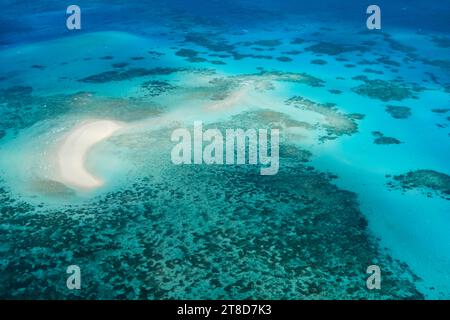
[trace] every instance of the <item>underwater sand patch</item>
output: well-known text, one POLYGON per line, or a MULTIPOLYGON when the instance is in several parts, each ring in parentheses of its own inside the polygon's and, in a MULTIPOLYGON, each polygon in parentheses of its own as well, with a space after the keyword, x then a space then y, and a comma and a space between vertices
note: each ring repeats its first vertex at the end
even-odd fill
POLYGON ((64 184, 54 180, 40 179, 31 181, 30 186, 33 192, 37 192, 38 194, 42 194, 47 196, 59 198, 65 198, 72 197, 76 195, 75 191, 64 184))
POLYGON ((59 147, 57 155, 60 179, 66 185, 78 188, 87 189, 96 188, 103 185, 103 181, 92 174, 86 169, 85 165, 86 155, 93 146, 101 141, 106 139, 123 126, 117 122, 105 120, 98 120, 85 123, 69 132, 59 147))

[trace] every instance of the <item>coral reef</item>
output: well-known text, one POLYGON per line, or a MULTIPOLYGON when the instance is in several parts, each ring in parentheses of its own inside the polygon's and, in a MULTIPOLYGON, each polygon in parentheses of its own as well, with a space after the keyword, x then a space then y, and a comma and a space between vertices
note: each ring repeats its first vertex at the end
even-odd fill
POLYGON ((315 59, 311 61, 311 64, 322 65, 324 65, 328 63, 325 60, 321 59, 315 59))
POLYGON ((433 35, 431 38, 431 39, 438 47, 445 48, 450 48, 450 38, 445 36, 441 36, 433 35))
POLYGON ((420 169, 420 170, 410 171, 404 174, 400 175, 394 176, 392 181, 388 183, 388 187, 395 189, 399 189, 406 191, 413 189, 419 189, 429 197, 435 194, 447 200, 450 200, 450 176, 444 173, 431 170, 420 169))
POLYGON ((317 123, 316 125, 325 129, 328 135, 322 137, 321 140, 332 139, 342 135, 350 135, 355 133, 359 130, 355 119, 358 119, 358 116, 354 117, 354 115, 347 115, 342 113, 332 104, 320 104, 300 96, 294 96, 287 100, 286 104, 294 106, 303 110, 311 111, 319 114, 323 116, 325 120, 323 123, 317 123))
POLYGON ((259 40, 252 43, 255 45, 267 47, 276 47, 282 44, 282 41, 278 39, 274 39, 276 40, 259 40))
POLYGON ((180 68, 162 67, 152 68, 154 69, 138 68, 132 68, 122 71, 112 70, 103 72, 86 77, 77 81, 91 83, 104 83, 116 81, 130 80, 134 78, 139 77, 159 75, 167 75, 184 70, 180 68))
POLYGON ((405 119, 410 117, 411 115, 411 108, 403 106, 397 106, 387 105, 385 111, 390 114, 393 118, 398 119, 405 119))
POLYGON ((392 137, 388 137, 386 136, 382 133, 378 131, 375 131, 371 134, 375 137, 374 142, 376 144, 382 145, 399 144, 402 142, 397 139, 392 137))
POLYGON ((153 97, 158 96, 164 93, 166 93, 176 88, 167 81, 161 80, 151 80, 145 82, 140 86, 145 90, 146 94, 153 97))
POLYGON ((306 51, 310 51, 315 53, 318 54, 325 54, 334 56, 337 55, 344 53, 355 51, 360 51, 364 52, 368 50, 366 47, 359 45, 347 45, 335 43, 327 42, 320 42, 318 43, 313 45, 306 48, 305 49, 306 51))
POLYGON ((374 80, 364 79, 364 84, 351 89, 358 94, 367 96, 371 98, 378 99, 385 102, 393 100, 400 101, 409 98, 413 97, 413 93, 411 89, 404 85, 400 83, 392 81, 378 80, 380 79, 374 80))
POLYGON ((125 62, 119 62, 121 63, 116 63, 112 64, 112 67, 115 68, 120 68, 118 69, 122 68, 127 67, 129 64, 125 62))
POLYGON ((293 60, 289 57, 283 56, 275 58, 279 61, 284 62, 290 62, 293 60))
POLYGON ((132 186, 103 196, 83 206, 70 205, 63 209, 47 209, 45 215, 29 205, 15 199, 4 189, 0 189, 1 211, 0 221, 3 228, 0 236, 2 254, 6 257, 0 265, 0 292, 2 298, 23 298, 42 297, 57 299, 257 299, 341 298, 394 299, 418 299, 423 298, 414 285, 415 278, 405 265, 388 257, 367 233, 367 222, 359 210, 356 195, 338 188, 330 182, 329 177, 303 165, 304 158, 298 160, 295 155, 300 152, 292 146, 282 149, 284 168, 277 176, 263 178, 245 167, 227 166, 171 166, 163 167, 158 176, 148 176, 134 181, 132 186), (83 290, 67 290, 62 270, 75 262, 83 269, 83 290), (383 266, 383 287, 375 293, 365 289, 366 266, 375 263, 383 266))

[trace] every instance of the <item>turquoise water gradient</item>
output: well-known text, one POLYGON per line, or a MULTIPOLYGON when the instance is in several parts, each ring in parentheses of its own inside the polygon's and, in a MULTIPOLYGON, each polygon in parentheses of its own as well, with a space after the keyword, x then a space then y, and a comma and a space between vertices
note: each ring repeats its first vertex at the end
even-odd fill
POLYGON ((0 33, 0 298, 53 299, 259 299, 450 299, 450 166, 450 63, 449 6, 439 2, 428 6, 426 1, 380 1, 383 18, 382 31, 368 31, 365 26, 365 3, 336 5, 324 0, 322 8, 303 1, 241 1, 181 2, 175 1, 143 2, 79 1, 82 12, 82 31, 68 31, 65 27, 65 8, 56 1, 30 4, 8 2, 0 17, 6 27, 0 33), (212 128, 280 128, 282 132, 279 172, 276 176, 263 177, 256 166, 175 166, 170 162, 171 132, 178 127, 190 128, 197 119, 212 128), (82 190, 58 181, 56 150, 70 131, 79 124, 94 120, 114 120, 126 124, 126 129, 95 145, 86 156, 86 168, 105 182, 98 190, 82 190), (448 178, 433 191, 421 180, 412 186, 389 186, 394 177, 418 170, 432 170, 448 178), (76 292, 66 289, 66 267, 72 264, 80 265, 83 277, 82 290, 76 292), (381 265, 383 289, 371 291, 366 288, 366 267, 372 264, 381 265), (409 107, 411 114, 398 119, 385 110, 389 106, 409 107), (401 143, 375 144, 376 131, 401 143), (402 97, 397 96, 397 85, 409 93, 402 97), (379 91, 374 89, 377 80, 385 85, 379 91), (223 108, 209 109, 214 104, 223 104, 223 108))

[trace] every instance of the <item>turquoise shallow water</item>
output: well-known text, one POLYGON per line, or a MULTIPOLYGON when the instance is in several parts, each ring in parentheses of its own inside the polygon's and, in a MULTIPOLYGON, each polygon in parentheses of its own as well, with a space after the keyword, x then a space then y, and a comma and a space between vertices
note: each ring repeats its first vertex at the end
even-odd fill
MULTIPOLYGON (((353 17, 360 7, 350 7, 336 15, 316 15, 313 7, 307 9, 265 2, 258 6, 245 2, 221 4, 228 17, 217 16, 218 3, 193 11, 176 2, 147 5, 132 2, 127 8, 114 3, 95 18, 93 13, 106 5, 100 1, 81 5, 85 24, 80 32, 54 28, 58 9, 52 2, 36 6, 21 18, 22 26, 2 33, 0 99, 0 296, 4 298, 185 299, 251 298, 284 299, 402 299, 413 298, 446 299, 450 298, 450 170, 450 122, 449 30, 438 21, 450 11, 443 5, 433 23, 417 26, 389 13, 381 31, 370 32, 353 17), (199 119, 209 128, 277 128, 281 130, 280 169, 276 176, 261 176, 256 166, 184 165, 175 167, 170 160, 172 130, 181 127, 190 128, 199 119), (85 155, 86 168, 105 183, 99 188, 84 191, 59 179, 57 149, 75 126, 95 120, 119 121, 125 127, 95 146, 85 155), (66 288, 66 268, 73 263, 82 268, 82 290, 72 291, 66 288), (366 268, 373 263, 382 269, 382 289, 373 291, 366 289, 366 268), (41 28, 30 28, 41 18, 41 28)), ((393 3, 390 10, 415 11, 412 7, 393 3)))

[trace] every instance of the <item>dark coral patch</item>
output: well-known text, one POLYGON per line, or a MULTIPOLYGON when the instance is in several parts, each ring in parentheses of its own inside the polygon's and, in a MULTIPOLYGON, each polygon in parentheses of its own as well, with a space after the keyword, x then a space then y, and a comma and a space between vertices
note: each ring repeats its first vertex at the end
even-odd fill
POLYGON ((153 56, 154 57, 159 57, 164 55, 166 54, 157 51, 151 50, 152 51, 148 51, 148 54, 153 56))
POLYGON ((304 43, 305 41, 304 39, 300 38, 295 38, 289 43, 299 45, 304 43))
POLYGON ((175 55, 186 58, 187 61, 192 63, 196 63, 205 62, 208 60, 204 58, 199 56, 198 57, 199 52, 195 50, 189 49, 179 49, 175 54, 175 55))
POLYGON ((134 68, 123 71, 116 71, 116 70, 104 72, 86 77, 77 81, 83 82, 90 83, 105 83, 114 81, 118 81, 129 80, 134 78, 139 77, 154 75, 168 75, 180 71, 185 70, 179 68, 160 67, 151 69, 141 68, 134 68))
POLYGON ((289 57, 283 56, 275 58, 279 61, 284 62, 290 62, 293 60, 289 57))
POLYGON ((115 68, 123 68, 129 65, 129 64, 125 62, 120 62, 122 63, 116 63, 112 64, 112 67, 115 68))
POLYGON ((174 54, 181 57, 190 58, 192 58, 197 57, 198 53, 198 51, 190 49, 180 49, 174 54))
POLYGON ((406 45, 394 39, 388 34, 384 33, 383 36, 384 40, 388 43, 391 49, 404 53, 409 54, 413 53, 413 52, 417 50, 413 47, 408 45, 406 45))
POLYGON ((277 39, 273 40, 259 40, 254 42, 255 45, 259 46, 270 47, 274 47, 278 46, 282 44, 282 41, 277 39))
POLYGON ((325 81, 321 79, 311 75, 304 73, 285 72, 279 71, 264 71, 264 70, 257 74, 262 77, 268 77, 278 81, 283 81, 295 83, 299 83, 306 84, 313 87, 324 87, 325 81))
POLYGON ((322 127, 327 131, 327 135, 320 138, 321 141, 336 139, 338 137, 342 135, 352 135, 358 131, 358 126, 355 120, 364 118, 363 116, 359 117, 359 115, 351 114, 353 115, 348 115, 341 112, 336 108, 335 104, 329 103, 324 104, 315 102, 300 96, 293 96, 285 102, 288 105, 292 105, 297 108, 317 113, 323 116, 326 122, 317 125, 322 127))
POLYGON ((32 65, 31 68, 41 70, 45 70, 46 68, 46 66, 42 65, 32 65))
POLYGON ((438 47, 445 48, 450 48, 450 38, 445 36, 432 36, 431 39, 438 47))
POLYGON ((374 142, 376 144, 382 145, 399 144, 402 142, 397 139, 392 137, 390 137, 384 136, 384 134, 378 131, 375 131, 371 134, 375 137, 374 142))
POLYGON ((208 55, 211 57, 223 58, 221 59, 225 58, 229 58, 231 56, 228 54, 223 54, 213 53, 208 55))
POLYGON ((215 65, 226 65, 226 63, 222 61, 218 60, 214 60, 209 62, 215 65))
POLYGON ((198 63, 205 62, 208 60, 202 57, 193 57, 186 60, 192 63, 198 63))
POLYGON ((390 106, 386 106, 386 112, 388 112, 393 118, 398 119, 405 119, 410 117, 411 115, 411 108, 403 106, 396 106, 388 105, 390 106))
POLYGON ((224 38, 218 37, 214 34, 208 33, 190 33, 185 37, 185 41, 191 43, 204 47, 211 51, 216 52, 227 52, 231 53, 234 50, 235 46, 231 44, 224 38))
POLYGON ((296 50, 293 50, 289 51, 283 51, 282 54, 291 55, 298 55, 302 53, 302 51, 296 50))
POLYGON ((17 100, 19 101, 28 97, 32 94, 33 88, 29 86, 14 86, 1 90, 0 91, 0 102, 7 102, 11 100, 17 100))
MULTIPOLYGON (((363 77, 359 77, 358 80, 363 80, 365 83, 359 86, 351 89, 355 92, 360 95, 364 95, 368 97, 385 101, 395 100, 398 101, 413 97, 413 92, 409 88, 402 84, 397 82, 391 81, 379 80, 381 79, 371 80, 363 77)), ((353 79, 357 79, 356 77, 353 79)))
POLYGON ((426 64, 443 69, 447 71, 449 71, 450 69, 450 60, 448 60, 436 59, 432 60, 424 58, 420 60, 425 64, 426 64))
POLYGON ((442 114, 446 113, 450 111, 450 108, 441 108, 439 109, 432 109, 432 112, 442 114))
POLYGON ((334 299, 344 296, 350 299, 416 299, 423 298, 415 287, 413 275, 407 266, 389 257, 372 237, 368 228, 368 222, 359 208, 357 195, 341 189, 332 183, 330 174, 320 172, 302 162, 309 156, 292 146, 281 146, 280 154, 286 167, 273 177, 262 177, 242 166, 202 166, 201 170, 194 166, 172 166, 160 173, 161 177, 145 177, 135 180, 132 186, 112 192, 85 206, 72 206, 62 209, 49 209, 49 214, 44 215, 29 204, 15 201, 6 190, 0 189, 0 202, 5 204, 2 209, 2 220, 5 226, 14 226, 14 232, 0 232, 3 254, 2 267, 4 272, 46 270, 46 276, 19 276, 0 282, 0 286, 5 298, 17 299, 41 297, 108 299, 245 299, 294 299, 300 297, 315 299, 334 299), (70 291, 61 279, 61 273, 73 259, 85 268, 87 276, 82 290, 70 291), (365 286, 367 264, 383 264, 383 291, 369 292, 365 286), (338 279, 346 285, 330 285, 328 278, 338 279), (194 202, 196 210, 186 210, 194 202), (168 207, 173 215, 165 214, 168 207), (106 286, 108 290, 97 289, 106 286))
POLYGON ((311 64, 322 65, 328 64, 326 63, 328 62, 322 59, 315 59, 311 61, 311 64))
POLYGON ((374 69, 368 68, 367 68, 363 70, 365 71, 363 72, 376 74, 381 75, 385 73, 383 71, 379 71, 374 69))
POLYGON ((160 80, 149 80, 151 81, 144 82, 141 86, 141 87, 145 92, 146 95, 151 96, 153 97, 158 96, 171 90, 175 89, 175 86, 171 85, 168 81, 160 80))
POLYGON ((405 191, 413 189, 418 189, 430 196, 434 193, 440 196, 445 199, 450 200, 450 176, 444 173, 433 170, 425 170, 420 170, 410 171, 405 174, 394 176, 393 179, 396 184, 392 183, 388 184, 390 187, 399 189, 399 188, 405 191))
POLYGON ((393 60, 386 56, 383 56, 379 58, 376 60, 380 63, 390 66, 400 67, 400 63, 397 62, 393 60))
POLYGON ((357 51, 367 51, 367 48, 363 46, 357 45, 346 45, 328 42, 321 42, 310 46, 305 49, 306 51, 310 51, 318 54, 337 55, 348 52, 357 51))

